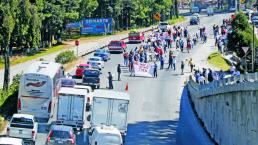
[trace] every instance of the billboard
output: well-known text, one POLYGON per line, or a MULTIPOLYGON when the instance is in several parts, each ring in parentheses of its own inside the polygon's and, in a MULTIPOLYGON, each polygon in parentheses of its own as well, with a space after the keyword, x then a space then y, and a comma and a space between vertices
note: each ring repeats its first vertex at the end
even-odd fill
POLYGON ((81 34, 99 34, 108 33, 112 33, 112 18, 89 18, 82 20, 82 24, 81 31, 80 29, 81 34))
POLYGON ((66 29, 74 29, 82 27, 81 26, 81 22, 72 22, 74 23, 69 23, 66 25, 66 29))

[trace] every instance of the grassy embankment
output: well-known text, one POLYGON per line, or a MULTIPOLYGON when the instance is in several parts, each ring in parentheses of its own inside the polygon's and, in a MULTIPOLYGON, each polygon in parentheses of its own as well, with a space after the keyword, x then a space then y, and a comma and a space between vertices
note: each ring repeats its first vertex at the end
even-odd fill
POLYGON ((215 52, 211 54, 210 54, 208 58, 208 60, 209 64, 210 64, 224 71, 229 70, 230 68, 230 66, 227 62, 222 56, 220 53, 216 52, 215 52))

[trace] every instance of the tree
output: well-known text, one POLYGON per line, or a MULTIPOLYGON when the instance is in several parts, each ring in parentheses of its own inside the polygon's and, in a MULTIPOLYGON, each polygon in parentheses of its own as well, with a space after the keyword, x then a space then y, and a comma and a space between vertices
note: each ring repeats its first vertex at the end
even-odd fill
POLYGON ((80 2, 79 17, 80 19, 87 18, 91 17, 93 13, 97 8, 99 5, 98 1, 96 0, 81 0, 80 2))
POLYGON ((1 46, 3 47, 4 53, 3 51, 4 58, 4 62, 5 66, 4 71, 4 81, 3 90, 6 92, 9 86, 10 77, 10 73, 9 69, 10 65, 9 52, 9 47, 11 35, 13 31, 15 23, 15 22, 10 10, 10 4, 8 3, 2 3, 0 6, 1 7, 0 12, 0 25, 1 23, 0 30, 1 46))

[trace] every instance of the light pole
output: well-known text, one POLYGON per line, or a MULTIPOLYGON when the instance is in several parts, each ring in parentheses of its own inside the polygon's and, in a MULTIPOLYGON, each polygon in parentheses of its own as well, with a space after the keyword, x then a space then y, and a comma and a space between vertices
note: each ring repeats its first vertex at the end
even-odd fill
POLYGON ((252 72, 254 72, 254 68, 255 56, 255 28, 254 23, 252 23, 253 29, 253 38, 252 42, 253 40, 252 47, 252 72))

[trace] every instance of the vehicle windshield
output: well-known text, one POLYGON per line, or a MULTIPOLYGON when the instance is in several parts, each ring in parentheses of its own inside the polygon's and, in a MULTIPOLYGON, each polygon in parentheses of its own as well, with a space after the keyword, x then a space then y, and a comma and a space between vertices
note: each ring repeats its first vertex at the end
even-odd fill
POLYGON ((113 144, 117 144, 121 143, 121 141, 119 137, 120 136, 114 135, 105 135, 107 134, 103 135, 103 136, 102 140, 106 142, 106 143, 113 144))
POLYGON ((33 129, 33 120, 28 118, 20 117, 22 118, 13 118, 10 125, 12 127, 17 127, 24 128, 33 129))
POLYGON ((53 129, 51 138, 56 138, 69 139, 70 137, 70 133, 68 131, 64 131, 54 130, 53 129))
POLYGON ((102 49, 98 49, 94 52, 99 53, 104 53, 106 51, 102 49))
POLYGON ((98 58, 91 58, 88 60, 93 61, 100 61, 100 59, 98 58))
POLYGON ((113 41, 109 44, 115 46, 120 46, 121 44, 121 42, 117 41, 113 41))
POLYGON ((61 87, 74 87, 75 84, 76 86, 76 82, 72 79, 61 79, 61 87))
POLYGON ((98 77, 100 74, 101 73, 97 70, 86 70, 82 73, 84 73, 84 76, 89 76, 98 77))
POLYGON ((134 33, 129 33, 129 36, 140 36, 140 33, 138 32, 132 32, 134 33))
POLYGON ((162 25, 167 25, 169 24, 164 22, 159 24, 161 25, 164 26, 162 25))
POLYGON ((89 66, 78 66, 78 68, 85 69, 85 68, 89 68, 89 66))

